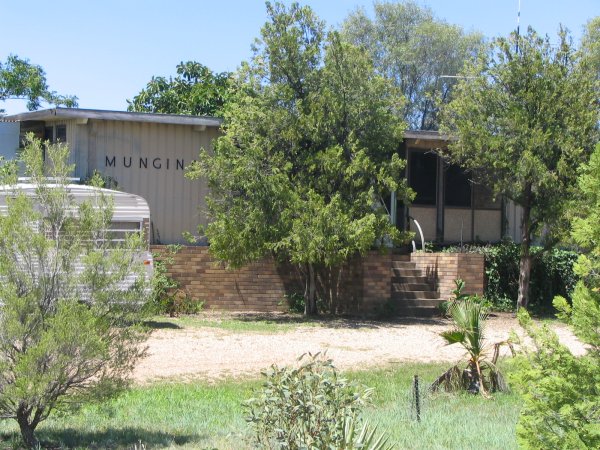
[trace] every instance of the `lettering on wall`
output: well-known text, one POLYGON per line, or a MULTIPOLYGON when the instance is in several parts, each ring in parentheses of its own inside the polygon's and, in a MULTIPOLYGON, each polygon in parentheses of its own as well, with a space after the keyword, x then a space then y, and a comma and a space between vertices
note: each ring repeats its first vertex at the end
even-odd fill
POLYGON ((117 167, 146 169, 151 170, 172 170, 181 171, 185 170, 185 164, 184 159, 161 158, 159 157, 154 158, 142 157, 134 158, 130 156, 119 157, 106 155, 105 158, 105 168, 117 168, 117 167))

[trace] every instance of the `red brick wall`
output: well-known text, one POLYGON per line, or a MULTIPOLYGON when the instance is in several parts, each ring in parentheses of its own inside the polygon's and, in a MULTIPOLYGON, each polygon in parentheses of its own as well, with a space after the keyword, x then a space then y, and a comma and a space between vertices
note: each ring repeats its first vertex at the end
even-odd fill
POLYGON ((465 283, 464 293, 471 294, 483 295, 484 287, 484 260, 483 255, 471 253, 423 253, 417 252, 411 254, 411 261, 415 263, 417 268, 433 282, 441 296, 442 300, 448 298, 455 287, 454 279, 461 278, 465 283))

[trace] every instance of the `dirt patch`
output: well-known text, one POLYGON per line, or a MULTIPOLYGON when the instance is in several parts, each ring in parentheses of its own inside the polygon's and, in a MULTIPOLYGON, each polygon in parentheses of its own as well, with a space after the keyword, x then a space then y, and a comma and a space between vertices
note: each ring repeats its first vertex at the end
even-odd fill
MULTIPOLYGON (((387 365, 393 363, 412 362, 459 361, 465 354, 459 345, 447 346, 439 336, 440 332, 451 328, 450 322, 443 319, 400 319, 393 322, 383 322, 352 320, 323 321, 315 326, 303 326, 279 333, 235 332, 212 327, 159 329, 154 331, 147 342, 149 355, 138 364, 133 374, 134 380, 139 383, 145 383, 159 379, 203 379, 214 380, 229 377, 257 377, 261 370, 273 364, 284 365, 293 364, 299 356, 305 353, 326 352, 339 369, 357 369, 387 365)), ((522 336, 522 331, 515 318, 508 314, 497 314, 488 320, 486 335, 490 343, 506 340, 512 329, 522 336)), ((554 323, 552 327, 557 333, 562 343, 568 346, 575 354, 581 354, 586 350, 566 326, 554 323)))

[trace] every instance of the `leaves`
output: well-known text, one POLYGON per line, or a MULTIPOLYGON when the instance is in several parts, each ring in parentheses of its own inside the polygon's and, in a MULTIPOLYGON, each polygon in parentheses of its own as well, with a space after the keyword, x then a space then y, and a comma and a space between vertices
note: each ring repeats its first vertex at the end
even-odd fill
POLYGON ((45 71, 39 66, 33 65, 26 59, 22 59, 15 55, 10 55, 4 64, 0 62, 0 101, 16 98, 28 100, 27 107, 30 111, 40 108, 42 102, 46 102, 58 106, 63 105, 67 107, 77 107, 77 97, 60 95, 53 91, 50 91, 47 85, 45 71))
POLYGON ((206 230, 212 253, 232 266, 239 266, 266 256, 274 255, 302 266, 317 265, 327 268, 338 266, 355 255, 363 254, 384 239, 401 240, 405 237, 392 226, 382 199, 395 189, 401 199, 409 200, 412 194, 401 177, 404 163, 396 154, 405 124, 400 117, 401 96, 398 90, 375 72, 366 53, 341 40, 336 32, 324 32, 324 25, 308 7, 267 3, 267 10, 270 17, 254 47, 254 58, 240 68, 233 78, 235 85, 225 109, 224 135, 216 140, 213 152, 202 151, 197 163, 190 166, 187 177, 206 177, 211 188, 207 201, 211 220, 206 230))
POLYGON ((343 24, 342 33, 345 39, 357 46, 366 49, 373 61, 378 73, 393 82, 407 100, 401 107, 401 113, 411 129, 437 129, 439 105, 435 104, 436 97, 440 102, 445 102, 455 81, 451 77, 458 74, 466 60, 470 58, 482 44, 482 36, 476 33, 466 33, 458 26, 449 24, 436 18, 431 10, 412 1, 396 3, 377 1, 374 5, 373 19, 363 9, 359 9, 350 15, 343 24))
POLYGON ((68 163, 68 148, 60 144, 47 144, 46 149, 46 162, 41 161, 42 143, 30 135, 22 154, 25 169, 35 187, 34 195, 27 195, 16 186, 4 186, 3 198, 7 208, 0 217, 0 354, 0 416, 17 419, 27 447, 36 445, 33 430, 55 410, 69 411, 84 402, 114 394, 127 384, 127 375, 135 362, 144 352, 140 345, 146 335, 138 324, 142 317, 146 286, 145 269, 138 256, 145 247, 141 234, 133 234, 120 246, 111 241, 110 229, 113 207, 111 198, 106 197, 98 190, 87 200, 77 203, 67 188, 69 171, 73 168, 68 163), (47 175, 53 176, 51 184, 47 175))
POLYGON ((195 61, 187 61, 177 65, 176 70, 177 74, 176 78, 153 77, 143 90, 131 100, 127 100, 128 106, 128 111, 176 114, 216 116, 221 117, 222 109, 227 100, 230 83, 229 78, 230 74, 226 72, 220 73, 214 73, 207 67, 195 61))
POLYGON ((361 423, 359 415, 363 407, 368 404, 373 389, 366 389, 349 382, 340 376, 330 360, 319 354, 313 355, 302 355, 299 367, 286 367, 280 368, 275 365, 263 373, 265 380, 263 388, 244 404, 248 412, 247 420, 254 430, 256 443, 263 448, 310 449, 337 448, 366 448, 370 449, 387 448, 385 436, 376 437, 376 431, 365 424, 359 432, 357 428, 361 423))

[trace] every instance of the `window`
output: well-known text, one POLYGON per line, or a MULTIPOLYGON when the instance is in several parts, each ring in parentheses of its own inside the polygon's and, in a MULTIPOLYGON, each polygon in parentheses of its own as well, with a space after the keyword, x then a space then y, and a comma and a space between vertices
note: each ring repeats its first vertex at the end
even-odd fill
POLYGON ((48 141, 52 143, 60 142, 65 143, 67 139, 66 125, 62 124, 63 125, 49 125, 44 127, 44 141, 48 141))
POLYGON ((413 203, 417 205, 436 205, 437 171, 437 155, 433 153, 427 153, 419 151, 411 151, 409 154, 409 183, 411 188, 417 193, 413 203))
POLYGON ((455 165, 449 165, 445 172, 445 182, 444 191, 445 205, 447 206, 471 208, 471 197, 472 185, 467 172, 455 165))

